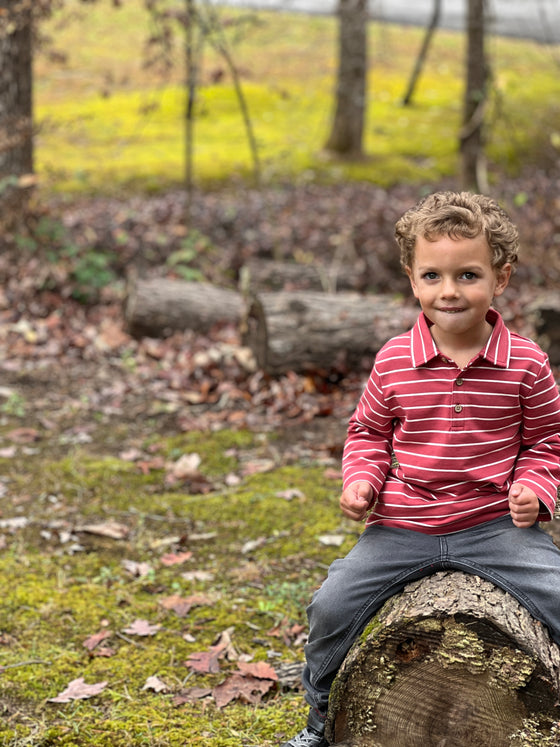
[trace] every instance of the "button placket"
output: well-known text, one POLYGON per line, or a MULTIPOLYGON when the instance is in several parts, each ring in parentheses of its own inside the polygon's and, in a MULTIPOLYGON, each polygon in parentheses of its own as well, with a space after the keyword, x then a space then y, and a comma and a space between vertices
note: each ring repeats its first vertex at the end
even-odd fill
POLYGON ((453 381, 452 400, 452 412, 453 416, 452 421, 452 429, 459 430, 464 428, 464 417, 457 417, 463 412, 464 406, 459 402, 457 402, 456 397, 458 390, 464 385, 464 380, 460 375, 453 381))

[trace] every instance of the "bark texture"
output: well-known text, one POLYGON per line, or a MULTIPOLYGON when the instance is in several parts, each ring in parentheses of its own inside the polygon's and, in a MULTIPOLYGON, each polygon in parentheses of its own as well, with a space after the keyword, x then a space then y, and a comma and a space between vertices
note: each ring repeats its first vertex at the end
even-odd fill
POLYGON ((461 179, 463 188, 477 192, 488 192, 483 128, 487 102, 487 90, 488 66, 485 48, 485 18, 486 0, 467 0, 467 42, 466 81, 464 101, 463 124, 460 134, 460 145, 462 169, 461 179))
POLYGON ((192 330, 205 332, 218 323, 226 321, 238 323, 241 318, 243 306, 241 295, 234 291, 220 288, 206 283, 186 282, 164 279, 154 279, 137 282, 130 287, 126 302, 125 315, 130 334, 136 337, 148 336, 155 337, 165 337, 176 331, 192 330))
POLYGON ((408 585, 401 594, 390 599, 366 628, 349 653, 333 685, 327 721, 327 736, 333 744, 349 747, 475 747, 550 746, 559 744, 560 649, 552 642, 546 629, 509 595, 483 579, 458 572, 442 572, 408 585))
POLYGON ((357 157, 362 155, 362 142, 366 108, 367 50, 367 0, 339 0, 339 56, 335 111, 331 132, 325 147, 338 154, 357 157))
POLYGON ((31 175, 33 170, 32 109, 32 12, 30 3, 0 0, 0 225, 8 226, 17 221, 24 210, 30 187, 34 184, 31 175))
POLYGON ((361 295, 357 293, 332 294, 312 291, 268 292, 244 295, 208 284, 156 279, 137 282, 128 295, 125 312, 129 332, 134 336, 166 336, 177 330, 207 331, 215 324, 229 322, 238 326, 243 344, 251 349, 259 368, 271 374, 277 374, 292 370, 297 371, 324 369, 328 370, 373 356, 389 338, 406 330, 414 323, 418 314, 416 307, 407 307, 391 295, 361 295))
POLYGON ((538 342, 547 353, 552 364, 555 365, 560 365, 560 294, 557 292, 548 292, 540 295, 527 309, 530 320, 535 329, 538 342))

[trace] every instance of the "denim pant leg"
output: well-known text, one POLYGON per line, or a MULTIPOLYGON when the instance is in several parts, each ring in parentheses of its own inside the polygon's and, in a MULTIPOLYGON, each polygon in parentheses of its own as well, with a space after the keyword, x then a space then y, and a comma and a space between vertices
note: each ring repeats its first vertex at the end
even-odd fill
POLYGON ((491 522, 454 534, 440 537, 445 554, 443 567, 451 567, 478 575, 489 580, 512 595, 538 620, 547 626, 555 642, 560 644, 560 550, 554 543, 550 535, 536 524, 529 528, 520 529, 515 526, 508 515, 491 522))
POLYGON ((353 642, 376 611, 388 598, 402 590, 407 583, 441 569, 440 538, 408 530, 374 526, 365 529, 354 547, 345 558, 335 560, 330 567, 327 579, 315 593, 308 608, 309 636, 305 649, 306 661, 303 677, 307 700, 314 710, 322 714, 326 713, 330 688, 337 672, 353 642))

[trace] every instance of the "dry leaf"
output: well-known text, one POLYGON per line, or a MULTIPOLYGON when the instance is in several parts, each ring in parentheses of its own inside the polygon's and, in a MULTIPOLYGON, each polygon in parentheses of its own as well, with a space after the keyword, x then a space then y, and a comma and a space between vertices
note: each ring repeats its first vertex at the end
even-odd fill
POLYGON ((118 540, 125 539, 128 535, 130 531, 129 527, 123 524, 113 521, 101 522, 103 523, 81 525, 76 527, 74 531, 78 532, 85 533, 118 540))
POLYGON ((170 566, 180 564, 192 558, 192 551, 186 551, 179 553, 170 553, 163 555, 160 559, 161 563, 166 566, 170 566))
POLYGON ((198 700, 211 695, 212 691, 210 688, 192 687, 180 693, 173 698, 173 705, 178 706, 198 700))
POLYGON ((176 461, 168 466, 168 475, 177 480, 182 480, 198 476, 199 472, 198 469, 201 463, 201 459, 199 455, 195 453, 185 454, 176 461))
POLYGON ((157 693, 162 692, 167 692, 169 688, 168 688, 166 684, 156 676, 151 676, 147 678, 147 679, 145 684, 141 690, 152 690, 157 693))
POLYGON ((218 707, 222 708, 232 701, 238 699, 245 703, 255 704, 260 702, 263 695, 267 693, 274 685, 273 680, 262 680, 254 677, 235 674, 213 689, 212 694, 218 707))
POLYGON ((277 492, 275 495, 278 497, 282 498, 287 501, 292 501, 295 497, 300 499, 304 498, 304 494, 299 490, 294 488, 295 489, 289 489, 282 491, 277 492))
POLYGON ((83 640, 83 645, 88 651, 92 651, 104 640, 105 640, 111 636, 111 631, 105 630, 107 631, 101 631, 88 637, 84 642, 83 640))
POLYGON ((219 658, 223 650, 218 646, 214 646, 208 651, 198 652, 191 654, 185 663, 187 667, 195 671, 206 674, 214 674, 220 672, 219 658))
POLYGON ((79 678, 70 682, 65 690, 55 697, 48 700, 48 702, 59 703, 66 703, 75 700, 90 698, 101 693, 107 685, 107 682, 102 682, 91 685, 87 685, 84 680, 84 678, 79 678))
POLYGON ((33 428, 20 427, 7 433, 6 436, 12 442, 20 444, 28 444, 39 440, 40 436, 39 431, 33 428))
POLYGON ((246 662, 238 661, 238 668, 242 674, 251 676, 260 679, 268 679, 274 681, 278 681, 278 675, 272 666, 266 662, 262 661, 256 662, 246 662))
POLYGON ((137 619, 127 628, 123 629, 123 633, 130 635, 143 636, 154 636, 161 628, 161 624, 151 624, 147 621, 143 619, 137 619))
POLYGON ((322 544, 326 546, 334 546, 338 547, 342 545, 345 539, 345 535, 322 535, 318 537, 318 541, 322 544))
POLYGON ((125 559, 122 562, 123 567, 132 575, 136 577, 141 578, 149 575, 153 570, 152 566, 146 562, 138 562, 125 559))
POLYGON ((182 598, 178 595, 172 595, 163 599, 159 600, 159 604, 166 609, 174 612, 181 618, 186 616, 192 607, 193 605, 188 599, 182 598))

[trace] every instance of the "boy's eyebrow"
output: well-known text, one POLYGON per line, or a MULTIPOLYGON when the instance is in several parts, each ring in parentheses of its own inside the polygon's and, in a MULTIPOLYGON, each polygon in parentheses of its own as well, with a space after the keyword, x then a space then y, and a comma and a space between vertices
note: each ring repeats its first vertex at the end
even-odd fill
MULTIPOLYGON (((476 263, 470 263, 454 268, 454 271, 458 271, 460 272, 477 270, 480 271, 483 269, 483 265, 476 263)), ((429 264, 421 265, 419 264, 417 268, 419 272, 420 271, 425 271, 429 270, 434 271, 439 271, 438 266, 434 264, 429 264)))

